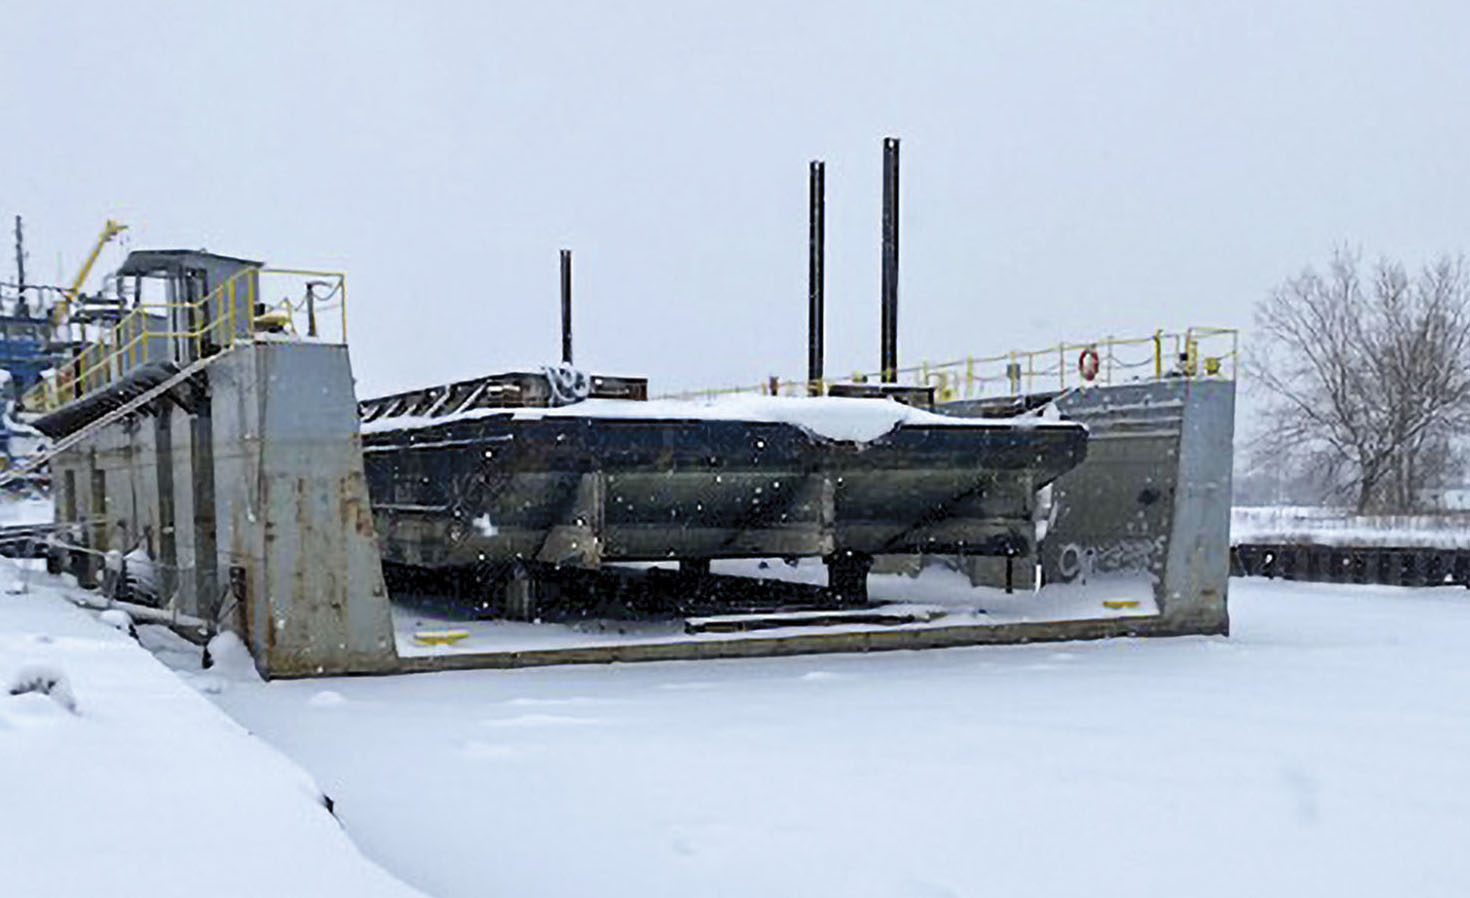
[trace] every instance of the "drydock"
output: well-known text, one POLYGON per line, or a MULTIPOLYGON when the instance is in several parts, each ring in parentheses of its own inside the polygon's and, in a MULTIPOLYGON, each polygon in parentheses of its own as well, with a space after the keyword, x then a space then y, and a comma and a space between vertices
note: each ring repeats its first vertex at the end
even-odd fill
MULTIPOLYGON (((133 282, 132 306, 23 397, 24 412, 54 442, 29 468, 49 463, 57 518, 52 560, 85 584, 108 580, 110 601, 141 603, 192 636, 237 630, 267 677, 920 648, 1043 640, 1225 632, 1234 382, 1199 342, 1217 332, 1186 332, 1166 354, 1165 335, 905 369, 897 367, 896 217, 885 250, 881 371, 838 384, 821 376, 821 278, 814 280, 808 378, 762 385, 761 394, 650 399, 643 378, 584 374, 571 365, 570 256, 563 254, 563 364, 361 400, 356 396, 346 340, 346 278, 341 273, 271 268, 257 261, 188 250, 133 251, 117 274, 133 282), (1140 372, 1121 356, 1131 347, 1149 353, 1140 372)), ((820 222, 819 178, 813 169, 813 222, 820 222)))
MULTIPOLYGON (((271 271, 242 265, 222 286, 180 306, 207 326, 143 334, 93 365, 44 383, 32 397, 38 425, 57 441, 51 463, 58 522, 72 541, 58 551, 84 582, 99 576, 99 553, 125 553, 154 569, 160 604, 185 627, 238 629, 268 676, 914 648, 1000 642, 1225 631, 1229 455, 1217 449, 1229 436, 1233 385, 1227 380, 1182 377, 1072 391, 1054 404, 1066 421, 996 419, 994 402, 941 402, 932 413, 885 399, 770 397, 720 413, 721 403, 594 399, 564 406, 442 405, 440 417, 355 398, 346 343, 242 325, 240 294, 271 271), (1005 598, 1012 615, 943 608, 898 614, 893 596, 869 596, 869 567, 918 569, 919 554, 963 569, 978 593, 1005 598), (610 640, 606 630, 562 629, 554 641, 533 637, 533 622, 474 633, 469 645, 423 647, 391 607, 397 592, 437 594, 466 621, 597 619, 643 622, 610 640), (773 559, 778 573, 804 557, 827 567, 827 579, 720 575, 722 560, 773 559), (1070 608, 1047 621, 1047 592, 1078 587, 1089 579, 1110 589, 1091 616, 1070 608), (844 427, 869 427, 877 433, 822 435, 821 419, 835 408, 844 427), (1050 483, 1049 531, 1038 541, 1039 498, 1050 483), (626 562, 663 562, 673 570, 630 570, 626 562), (202 336, 223 335, 207 351, 202 336)), ((190 253, 180 264, 215 262, 190 253)))

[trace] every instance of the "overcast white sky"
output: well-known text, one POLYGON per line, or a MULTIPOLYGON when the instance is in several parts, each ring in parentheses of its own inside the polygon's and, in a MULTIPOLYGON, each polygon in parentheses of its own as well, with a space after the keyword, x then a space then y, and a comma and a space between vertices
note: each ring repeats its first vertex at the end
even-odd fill
POLYGON ((1250 306, 1276 281, 1344 241, 1411 260, 1470 245, 1470 5, 1462 2, 734 3, 33 3, 5 0, 0 15, 0 216, 26 215, 33 281, 73 271, 106 216, 129 222, 132 247, 202 247, 285 265, 340 266, 350 272, 353 360, 364 395, 557 358, 557 249, 575 249, 578 363, 603 372, 650 375, 656 389, 748 381, 805 371, 806 161, 828 160, 828 356, 834 372, 877 366, 881 137, 903 138, 900 360, 905 363, 1193 324, 1248 325, 1250 306))

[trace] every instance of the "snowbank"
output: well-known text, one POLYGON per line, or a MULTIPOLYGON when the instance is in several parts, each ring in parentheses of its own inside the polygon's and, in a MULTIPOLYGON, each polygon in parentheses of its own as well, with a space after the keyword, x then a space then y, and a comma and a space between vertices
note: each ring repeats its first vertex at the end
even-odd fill
POLYGON ((8 496, 0 496, 0 526, 8 526, 42 524, 50 524, 54 519, 54 508, 51 498, 19 498, 8 496))
MULTIPOLYGON (((11 684, 0 696, 0 894, 17 898, 118 895, 185 898, 270 895, 308 898, 409 897, 418 894, 363 857, 324 806, 322 792, 301 769, 228 718, 121 631, 64 601, 57 587, 33 583, 29 594, 0 596, 0 684, 11 684)), ((13 577, 13 567, 5 567, 0 577, 13 577)))
POLYGON ((1470 514, 1356 516, 1344 509, 1290 506, 1238 507, 1232 509, 1231 544, 1254 543, 1292 543, 1334 546, 1470 549, 1470 514))

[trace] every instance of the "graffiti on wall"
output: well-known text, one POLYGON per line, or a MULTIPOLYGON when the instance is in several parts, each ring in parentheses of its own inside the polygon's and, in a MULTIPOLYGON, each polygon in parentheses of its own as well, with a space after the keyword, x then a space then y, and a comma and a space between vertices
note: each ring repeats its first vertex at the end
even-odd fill
POLYGON ((1071 542, 1062 545, 1057 558, 1057 571, 1062 582, 1086 584, 1090 579, 1113 575, 1154 577, 1158 571, 1154 560, 1163 547, 1164 538, 1135 537, 1118 539, 1097 545, 1071 542))

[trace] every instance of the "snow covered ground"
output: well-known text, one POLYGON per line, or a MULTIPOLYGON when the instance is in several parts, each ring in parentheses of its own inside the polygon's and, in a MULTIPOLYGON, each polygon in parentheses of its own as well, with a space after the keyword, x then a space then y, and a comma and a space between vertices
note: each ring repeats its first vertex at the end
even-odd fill
POLYGON ((51 523, 55 517, 53 504, 51 498, 37 497, 20 498, 4 497, 0 502, 0 526, 51 523))
MULTIPOLYGON (((323 804, 322 792, 303 770, 229 718, 127 634, 67 602, 60 582, 38 572, 21 576, 14 562, 0 559, 0 894, 8 898, 131 896, 358 898, 406 898, 418 894, 364 857, 323 804), (9 694, 22 685, 62 679, 63 688, 9 694)), ((161 628, 140 628, 143 639, 177 662, 198 664, 199 650, 161 628)), ((194 686, 216 690, 229 681, 224 673, 200 673, 189 678, 194 686)))
POLYGON ((1262 506, 1232 508, 1231 540, 1233 544, 1250 543, 1313 543, 1321 545, 1363 547, 1416 547, 1440 549, 1470 549, 1470 514, 1460 512, 1432 515, 1354 515, 1348 510, 1337 508, 1293 506, 1262 506))
POLYGON ((526 895, 936 896, 957 895, 1465 895, 1470 883, 1470 593, 1457 589, 1417 590, 1235 580, 1231 588, 1235 636, 963 649, 910 653, 454 673, 233 685, 213 697, 231 715, 302 763, 337 801, 337 813, 364 851, 409 882, 437 896, 526 895))
MULTIPOLYGON (((1150 580, 1109 574, 1084 587, 1080 584, 1052 584, 1038 591, 1019 590, 1008 594, 1001 588, 974 587, 964 573, 934 564, 914 576, 899 574, 869 574, 868 593, 888 613, 923 612, 918 622, 903 624, 836 624, 823 627, 823 633, 993 625, 1010 623, 1146 616, 1158 613, 1150 580)), ((596 646, 614 644, 652 644, 676 641, 717 641, 799 635, 805 630, 780 628, 761 629, 742 634, 714 632, 690 636, 685 633, 683 619, 644 621, 590 619, 573 623, 527 623, 501 619, 476 620, 395 603, 392 614, 399 656, 455 654, 596 646), (469 634, 453 644, 424 644, 418 634, 433 635, 448 630, 469 634)), ((714 573, 819 585, 827 583, 826 567, 820 559, 804 559, 792 566, 779 560, 723 559, 712 562, 714 573)), ((660 566, 638 563, 626 567, 660 566)))
POLYGON ((141 629, 155 655, 63 599, 67 587, 37 571, 18 579, 13 561, 0 563, 0 895, 410 895, 412 885, 431 895, 945 896, 950 895, 1466 895, 1470 879, 1470 591, 1232 580, 1233 636, 794 658, 551 668, 263 683, 231 664, 200 672, 198 649, 158 628, 141 629), (35 666, 67 674, 78 713, 39 693, 5 695, 17 672, 35 666), (321 805, 321 791, 333 797, 337 821, 321 805))

